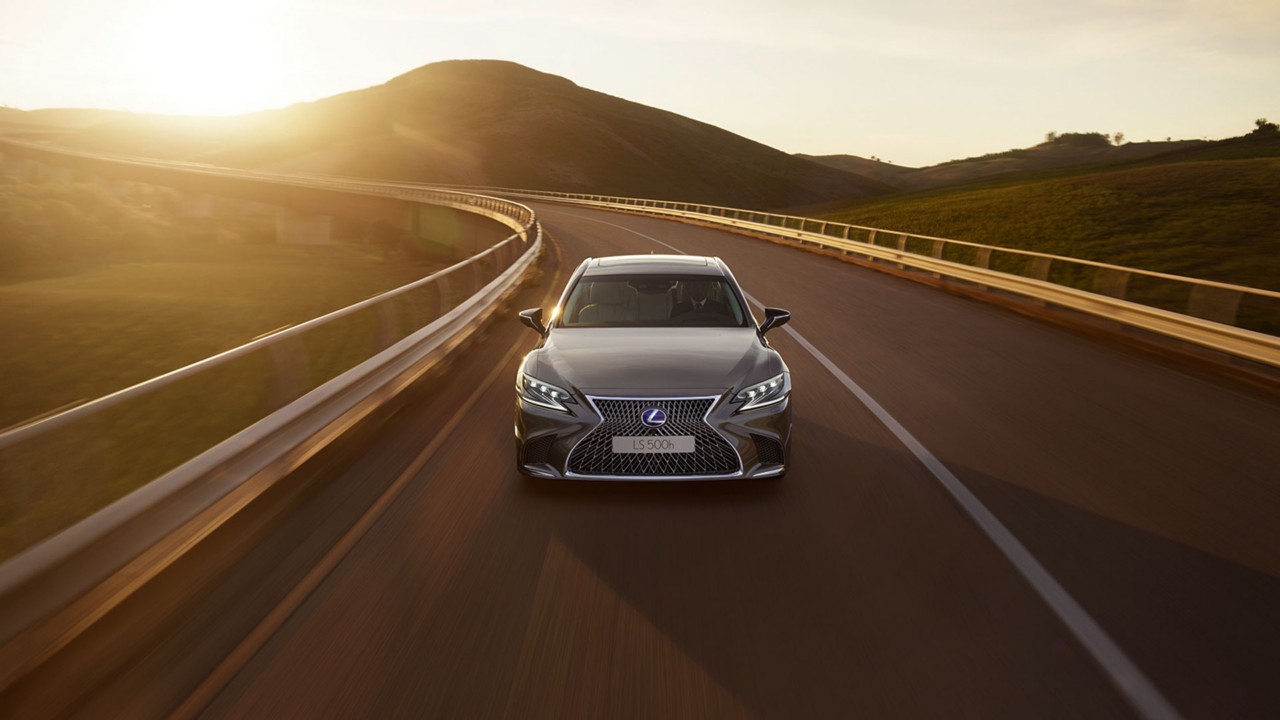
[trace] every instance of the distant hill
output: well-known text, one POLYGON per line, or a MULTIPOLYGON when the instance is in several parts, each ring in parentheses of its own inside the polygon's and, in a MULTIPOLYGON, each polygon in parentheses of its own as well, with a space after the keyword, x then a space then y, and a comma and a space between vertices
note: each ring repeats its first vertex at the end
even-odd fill
POLYGON ((8 107, 0 107, 0 125, 39 127, 50 129, 78 129, 129 117, 139 117, 129 112, 108 110, 71 108, 56 108, 27 111, 8 107))
POLYGON ((129 112, 89 109, 47 109, 28 111, 7 107, 0 107, 0 134, 31 139, 54 139, 62 137, 69 132, 130 116, 129 112))
POLYGON ((902 187, 905 178, 917 173, 920 169, 904 166, 900 166, 875 159, 870 159, 852 155, 842 154, 817 156, 797 153, 798 157, 883 182, 894 187, 902 187))
POLYGON ((805 160, 698 121, 580 87, 569 80, 501 61, 451 61, 427 65, 377 86, 283 109, 229 118, 132 117, 87 128, 66 137, 68 144, 103 151, 239 166, 455 184, 479 184, 699 201, 758 208, 769 208, 883 194, 893 190, 879 181, 805 160))
POLYGON ((898 189, 911 190, 937 187, 1000 175, 1143 159, 1174 151, 1206 146, 1206 141, 1193 140, 1129 143, 1114 146, 1105 136, 1095 133, 1066 133, 1051 140, 1029 148, 1009 150, 977 157, 951 161, 923 168, 904 168, 848 155, 800 156, 829 166, 856 172, 887 183, 898 189))
POLYGON ((829 203, 820 216, 854 224, 1033 250, 1280 291, 1280 133, 1255 135, 1189 146, 1154 157, 1106 165, 1001 175, 937 188, 854 202, 837 209, 829 203))

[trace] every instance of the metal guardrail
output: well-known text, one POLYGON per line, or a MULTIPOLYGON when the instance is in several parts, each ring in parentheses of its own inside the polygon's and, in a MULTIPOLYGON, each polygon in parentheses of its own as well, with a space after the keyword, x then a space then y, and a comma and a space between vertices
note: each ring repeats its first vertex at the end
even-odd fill
POLYGON ((507 188, 448 186, 452 189, 473 189, 504 196, 534 199, 701 222, 799 242, 972 284, 978 288, 999 290, 1051 303, 1275 367, 1280 365, 1280 292, 1037 252, 781 214, 703 204, 507 188))
POLYGON ((524 207, 503 199, 465 191, 352 178, 311 174, 292 174, 223 167, 191 162, 157 160, 143 157, 95 153, 8 138, 0 138, 0 153, 7 146, 45 154, 108 162, 115 164, 180 171, 185 174, 236 180, 245 180, 289 186, 341 191, 347 193, 368 195, 412 202, 435 204, 467 211, 480 210, 493 219, 505 221, 504 210, 513 207, 524 207))
MULTIPOLYGON (((172 491, 215 469, 202 460, 229 442, 243 444, 248 436, 237 433, 250 423, 295 425, 315 402, 314 394, 338 392, 330 385, 358 367, 365 376, 391 366, 405 357, 404 343, 412 341, 418 361, 466 328, 456 317, 475 319, 493 299, 513 286, 541 248, 541 228, 531 208, 502 198, 448 190, 398 187, 345 179, 295 178, 272 174, 269 181, 392 197, 413 202, 440 205, 493 218, 513 229, 513 234, 487 250, 425 278, 295 326, 284 328, 238 347, 112 394, 0 432, 0 493, 11 522, 0 540, 1 557, 14 556, 0 564, 0 595, 55 557, 64 557, 111 529, 105 515, 123 521, 128 513, 89 514, 139 485, 141 495, 157 495, 161 485, 172 491), (92 532, 50 534, 77 523, 98 528, 92 532), (165 483, 142 484, 164 473, 165 483), (193 456, 177 470, 169 469, 193 456)), ((262 178, 269 174, 201 168, 196 171, 262 178)), ((115 501, 138 511, 138 499, 115 501)))
MULTIPOLYGON (((70 472, 72 492, 94 494, 94 482, 114 477, 122 458, 103 455, 120 439, 119 424, 126 424, 125 440, 145 441, 124 450, 125 460, 146 452, 166 430, 184 437, 205 416, 217 416, 217 399, 249 394, 266 403, 263 418, 227 437, 225 432, 180 465, 0 563, 0 688, 5 688, 60 650, 63 646, 292 470, 410 384, 479 328, 526 275, 542 249, 542 230, 532 209, 509 200, 457 192, 410 190, 415 200, 444 196, 453 205, 499 218, 516 232, 494 246, 435 274, 302 324, 271 333, 239 347, 105 397, 0 433, 0 476, 26 478, 26 492, 3 486, 6 504, 20 507, 70 472), (276 377, 273 389, 240 385, 235 380, 264 374, 276 377), (176 409, 176 416, 152 416, 157 407, 176 409), (158 406, 153 400, 176 394, 158 406), (201 383, 193 396, 189 384, 201 383)), ((374 183, 342 183, 367 189, 374 183)))
POLYGON ((450 281, 465 268, 473 270, 461 278, 472 294, 480 291, 483 278, 493 274, 494 268, 505 268, 511 264, 513 254, 526 249, 516 241, 528 242, 525 237, 533 226, 531 209, 529 228, 506 238, 495 246, 468 259, 421 279, 305 322, 278 330, 237 347, 102 397, 0 432, 0 451, 65 426, 88 419, 110 408, 142 397, 182 380, 196 376, 250 354, 264 350, 275 351, 276 378, 281 394, 300 383, 299 372, 310 365, 305 356, 306 347, 296 345, 303 354, 302 364, 278 348, 288 341, 297 342, 304 334, 367 309, 376 309, 379 341, 384 347, 391 344, 390 337, 396 333, 395 325, 399 315, 391 309, 390 302, 430 285, 438 296, 437 308, 441 314, 447 312, 452 301, 450 281), (488 260, 492 267, 482 266, 488 260))

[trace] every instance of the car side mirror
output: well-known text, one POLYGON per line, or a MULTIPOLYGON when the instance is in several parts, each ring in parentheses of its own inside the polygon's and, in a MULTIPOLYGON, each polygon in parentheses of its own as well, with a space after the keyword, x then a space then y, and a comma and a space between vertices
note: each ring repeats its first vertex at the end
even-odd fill
POLYGON ((791 316, 789 311, 777 308, 766 307, 764 310, 765 318, 758 331, 762 334, 773 328, 781 326, 785 324, 790 320, 791 316))
POLYGON ((539 307, 527 309, 519 312, 520 321, 541 335, 545 336, 548 331, 542 322, 543 310, 539 307))

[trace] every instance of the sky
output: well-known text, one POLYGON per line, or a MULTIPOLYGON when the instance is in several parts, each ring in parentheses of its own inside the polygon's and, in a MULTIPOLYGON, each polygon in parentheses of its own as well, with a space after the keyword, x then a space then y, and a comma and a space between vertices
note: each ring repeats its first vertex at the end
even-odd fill
POLYGON ((5 0, 0 3, 0 104, 19 108, 90 107, 184 114, 230 114, 277 107, 374 85, 427 63, 450 59, 503 59, 568 78, 585 87, 695 118, 788 152, 874 156, 900 165, 919 166, 1037 144, 1051 132, 1123 132, 1128 141, 1231 137, 1250 131, 1257 117, 1280 118, 1280 0, 796 0, 521 1, 503 0, 5 0))

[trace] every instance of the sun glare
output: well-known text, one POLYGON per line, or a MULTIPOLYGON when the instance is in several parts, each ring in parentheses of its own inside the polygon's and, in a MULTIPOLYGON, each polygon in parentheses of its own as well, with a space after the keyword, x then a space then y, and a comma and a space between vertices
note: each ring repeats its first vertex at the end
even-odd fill
POLYGON ((157 3, 136 23, 131 51, 137 77, 155 111, 185 114, 232 114, 278 105, 284 101, 280 79, 282 46, 288 42, 288 34, 268 11, 246 0, 225 0, 215 3, 180 0, 157 3))

